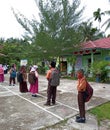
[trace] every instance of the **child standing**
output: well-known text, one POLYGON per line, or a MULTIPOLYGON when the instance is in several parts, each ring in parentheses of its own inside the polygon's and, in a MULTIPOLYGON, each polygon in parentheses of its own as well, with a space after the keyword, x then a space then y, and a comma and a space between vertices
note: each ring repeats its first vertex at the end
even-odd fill
POLYGON ((9 71, 10 76, 9 79, 9 86, 11 86, 12 85, 12 81, 13 82, 13 86, 15 86, 16 81, 15 83, 16 74, 16 70, 14 66, 15 65, 12 65, 10 70, 9 71))
POLYGON ((28 80, 30 84, 30 88, 29 91, 32 95, 32 97, 37 97, 38 89, 38 70, 37 72, 38 66, 34 65, 31 69, 28 75, 28 80), (30 75, 32 76, 29 76, 30 75), (30 83, 30 81, 31 81, 31 82, 30 83), (36 82, 33 82, 34 81, 36 82))
POLYGON ((85 123, 86 120, 85 115, 85 103, 84 96, 84 92, 86 89, 86 79, 84 75, 84 71, 81 69, 77 71, 78 85, 77 86, 78 94, 77 98, 78 96, 78 102, 79 112, 79 116, 76 116, 76 122, 81 123, 85 123))

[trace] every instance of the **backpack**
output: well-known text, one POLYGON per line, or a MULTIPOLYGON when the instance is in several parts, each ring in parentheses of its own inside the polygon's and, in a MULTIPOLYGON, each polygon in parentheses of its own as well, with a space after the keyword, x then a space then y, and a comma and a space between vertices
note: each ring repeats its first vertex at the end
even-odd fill
POLYGON ((16 70, 12 70, 10 76, 13 78, 17 77, 16 76, 16 70))
POLYGON ((35 84, 36 82, 37 77, 35 76, 35 72, 30 72, 28 75, 28 82, 31 84, 35 84))
POLYGON ((23 78, 22 73, 18 72, 17 75, 17 81, 21 83, 22 81, 23 83, 23 78))
POLYGON ((60 83, 60 74, 58 70, 56 68, 54 71, 53 69, 51 73, 50 84, 52 86, 58 86, 60 83))
POLYGON ((85 102, 88 102, 91 98, 93 94, 93 89, 87 81, 86 88, 86 89, 84 93, 84 98, 85 102))

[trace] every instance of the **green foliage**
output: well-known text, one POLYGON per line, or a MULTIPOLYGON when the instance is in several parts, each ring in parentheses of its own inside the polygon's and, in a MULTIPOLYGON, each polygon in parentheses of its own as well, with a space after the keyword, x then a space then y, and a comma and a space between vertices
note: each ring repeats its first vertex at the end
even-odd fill
POLYGON ((107 75, 107 71, 106 67, 109 63, 106 61, 95 61, 92 65, 91 67, 93 74, 94 77, 99 76, 100 76, 101 81, 104 82, 106 81, 107 75))
POLYGON ((83 9, 76 11, 76 10, 79 6, 79 2, 78 0, 74 0, 73 4, 71 6, 68 0, 61 0, 57 1, 53 0, 53 1, 50 0, 45 2, 41 0, 40 2, 39 0, 39 6, 41 23, 39 27, 40 27, 39 31, 36 35, 36 37, 35 41, 38 51, 43 53, 43 57, 57 57, 57 56, 66 54, 71 53, 73 52, 74 48, 80 41, 81 40, 79 34, 77 30, 77 26, 80 20, 80 19, 82 12, 83 9))
POLYGON ((95 21, 98 20, 98 22, 101 22, 102 19, 101 18, 102 15, 106 15, 105 14, 103 11, 102 13, 100 8, 98 8, 97 11, 93 12, 93 14, 95 21))
MULTIPOLYGON (((103 23, 102 27, 105 26, 105 28, 106 26, 105 31, 109 29, 110 27, 110 18, 109 18, 103 23)), ((110 17, 110 10, 108 10, 104 12, 106 14, 104 15, 109 15, 110 17)))
MULTIPOLYGON (((66 0, 62 1, 60 0, 56 2, 55 0, 51 1, 50 1, 49 5, 47 2, 44 6, 44 4, 41 0, 40 2, 41 18, 43 29, 47 33, 51 40, 48 44, 51 44, 49 45, 55 47, 53 48, 54 56, 62 55, 70 53, 72 53, 77 44, 78 47, 78 42, 79 44, 81 40, 79 35, 80 35, 77 30, 77 26, 79 22, 81 15, 82 11, 81 9, 78 13, 76 10, 77 9, 79 5, 79 1, 78 0, 74 0, 74 4, 70 5, 69 1, 66 0), (55 42, 52 42, 53 41, 55 42)), ((49 53, 49 50, 48 51, 49 53)))
MULTIPOLYGON (((106 15, 110 16, 110 10, 107 10, 103 12, 102 13, 100 8, 98 8, 97 11, 93 12, 93 14, 95 21, 98 20, 100 26, 100 22, 102 21, 102 16, 105 16, 103 15, 108 16, 106 15)), ((110 18, 108 18, 102 25, 101 27, 105 26, 105 28, 106 26, 105 31, 109 29, 110 27, 110 18)))
POLYGON ((39 74, 45 74, 45 67, 41 66, 40 65, 38 70, 39 74))
POLYGON ((82 16, 84 8, 79 8, 80 4, 80 0, 73 0, 71 4, 70 4, 69 0, 50 0, 46 1, 40 0, 37 5, 38 5, 39 10, 40 22, 34 19, 30 20, 27 19, 23 14, 19 13, 15 13, 14 9, 12 9, 14 16, 15 14, 16 19, 21 26, 25 29, 26 33, 24 37, 28 40, 30 40, 32 44, 30 46, 31 50, 29 50, 29 55, 28 57, 34 60, 37 58, 37 61, 41 59, 52 59, 57 57, 61 55, 72 54, 72 52, 79 48, 79 44, 85 40, 86 39, 91 40, 94 38, 95 40, 97 35, 98 37, 96 38, 103 37, 103 34, 99 34, 96 32, 100 31, 96 29, 91 27, 92 23, 86 26, 83 26, 83 22, 81 25, 82 20, 82 16))
POLYGON ((40 13, 40 22, 38 22, 34 20, 31 21, 25 18, 25 16, 19 13, 18 15, 13 11, 14 14, 18 22, 26 31, 28 35, 27 35, 26 39, 30 34, 30 37, 32 42, 32 46, 33 57, 38 57, 39 55, 39 59, 47 58, 51 58, 70 53, 72 53, 75 48, 77 48, 81 40, 80 34, 78 30, 78 27, 81 22, 81 19, 83 11, 84 8, 80 9, 79 10, 80 0, 73 0, 72 4, 70 4, 68 0, 57 0, 59 1, 54 0, 50 0, 46 1, 40 0, 38 6, 40 13))
POLYGON ((93 28, 93 23, 88 20, 88 22, 83 22, 81 25, 80 23, 79 30, 82 35, 81 34, 82 37, 83 42, 84 41, 95 40, 103 37, 106 35, 102 32, 100 32, 100 30, 96 28, 93 28))
POLYGON ((22 40, 10 38, 11 39, 8 39, 2 43, 2 47, 3 46, 1 50, 0 51, 2 53, 6 55, 5 57, 0 57, 0 61, 3 63, 9 64, 13 64, 14 63, 19 64, 21 59, 27 59, 29 54, 28 53, 30 48, 29 47, 30 44, 26 41, 24 40, 22 40))

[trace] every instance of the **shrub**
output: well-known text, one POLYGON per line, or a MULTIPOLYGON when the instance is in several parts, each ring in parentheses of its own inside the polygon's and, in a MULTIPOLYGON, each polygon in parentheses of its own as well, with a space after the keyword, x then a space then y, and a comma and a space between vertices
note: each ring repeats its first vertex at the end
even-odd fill
POLYGON ((98 76, 99 77, 101 82, 105 82, 107 78, 107 71, 106 67, 108 64, 108 62, 106 61, 95 61, 92 65, 91 69, 92 67, 93 77, 97 78, 96 77, 98 76))

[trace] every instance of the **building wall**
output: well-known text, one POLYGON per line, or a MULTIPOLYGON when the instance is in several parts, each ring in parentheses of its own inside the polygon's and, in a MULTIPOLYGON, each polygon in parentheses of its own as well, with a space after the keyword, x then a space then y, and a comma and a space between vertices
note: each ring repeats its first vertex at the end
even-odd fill
MULTIPOLYGON (((91 57, 91 52, 90 54, 76 55, 76 60, 74 68, 75 72, 74 72, 75 74, 78 69, 84 69, 86 75, 87 72, 87 74, 90 73, 89 70, 92 60, 91 59, 92 55, 91 57)), ((109 60, 110 62, 110 50, 97 50, 93 55, 93 63, 94 61, 109 60)), ((60 64, 60 69, 63 75, 64 74, 70 75, 72 71, 72 65, 67 61, 67 57, 64 57, 64 58, 59 61, 61 61, 60 64)))
POLYGON ((95 61, 99 61, 104 60, 110 61, 110 50, 97 50, 97 52, 93 54, 93 61, 92 61, 92 57, 91 53, 89 54, 85 54, 77 56, 76 55, 77 58, 75 67, 75 71, 77 71, 79 69, 84 69, 85 73, 90 73, 89 68, 90 70, 91 63, 95 61))

